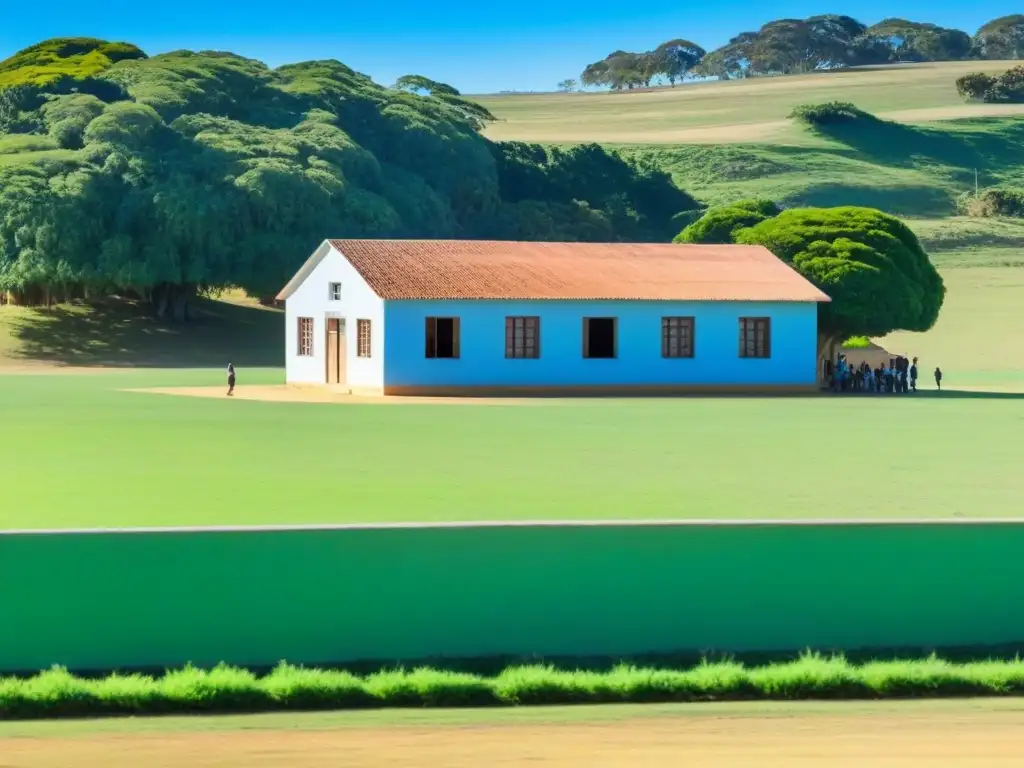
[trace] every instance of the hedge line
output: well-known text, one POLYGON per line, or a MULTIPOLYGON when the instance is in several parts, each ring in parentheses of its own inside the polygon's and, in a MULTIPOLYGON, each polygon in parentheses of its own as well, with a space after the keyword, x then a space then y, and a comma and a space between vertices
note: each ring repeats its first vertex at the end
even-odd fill
POLYGON ((58 667, 32 677, 0 679, 0 719, 182 713, 214 713, 398 707, 466 707, 597 703, 890 698, 1024 695, 1024 660, 956 663, 938 659, 877 661, 855 666, 843 657, 808 654, 793 662, 751 668, 735 662, 704 663, 686 670, 619 666, 607 672, 567 671, 548 666, 517 666, 491 677, 426 668, 382 672, 362 677, 348 672, 302 668, 283 664, 261 678, 247 670, 222 666, 207 671, 189 667, 157 677, 115 674, 101 679, 78 678, 58 667))

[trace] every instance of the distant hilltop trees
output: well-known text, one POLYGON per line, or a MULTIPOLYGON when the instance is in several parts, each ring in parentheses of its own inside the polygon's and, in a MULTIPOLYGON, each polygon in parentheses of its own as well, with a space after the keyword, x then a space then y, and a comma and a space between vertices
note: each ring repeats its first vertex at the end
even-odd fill
POLYGON ((781 19, 767 23, 756 31, 740 33, 723 46, 709 52, 696 43, 683 39, 670 40, 650 51, 638 53, 617 50, 600 61, 588 64, 578 79, 582 86, 625 90, 666 82, 672 85, 689 77, 729 79, 803 73, 847 67, 907 62, 930 62, 971 60, 1012 60, 1024 58, 1024 15, 1010 15, 993 20, 982 26, 973 37, 964 31, 942 27, 934 24, 893 18, 868 26, 849 16, 829 14, 800 19, 781 19))

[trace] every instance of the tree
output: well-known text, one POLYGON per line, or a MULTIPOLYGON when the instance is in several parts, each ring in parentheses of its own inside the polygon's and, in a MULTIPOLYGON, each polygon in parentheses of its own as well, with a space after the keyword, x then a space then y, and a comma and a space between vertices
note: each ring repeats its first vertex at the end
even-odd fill
MULTIPOLYGON (((490 142, 479 131, 491 114, 450 87, 413 74, 386 89, 338 61, 308 62, 271 69, 257 61, 224 53, 177 52, 148 58, 136 56, 112 62, 69 87, 67 78, 48 76, 69 65, 47 47, 50 64, 32 64, 32 79, 44 82, 0 89, 0 131, 17 130, 34 138, 0 162, 0 289, 27 303, 62 297, 118 295, 140 298, 158 315, 185 321, 194 296, 236 285, 256 296, 274 295, 324 236, 664 241, 673 234, 673 217, 698 205, 654 165, 631 162, 596 145, 554 149, 490 142)), ((17 67, 3 72, 24 80, 29 76, 17 67)))
POLYGON ((728 244, 735 242, 735 235, 739 230, 753 226, 771 217, 779 214, 781 210, 773 201, 760 199, 752 199, 738 201, 729 205, 709 209, 698 219, 686 227, 674 238, 673 242, 691 244, 728 244))
POLYGON ((936 323, 946 291, 941 278, 911 230, 896 218, 873 209, 853 207, 827 209, 792 209, 735 233, 735 242, 765 246, 831 297, 832 303, 822 305, 819 311, 820 347, 830 354, 836 342, 854 336, 878 337, 897 330, 924 332, 936 323))
POLYGON ((959 30, 945 28, 929 23, 915 22, 899 18, 888 18, 868 28, 865 33, 868 37, 884 43, 890 51, 890 60, 899 62, 944 61, 961 60, 969 57, 972 47, 972 41, 969 35, 959 30))
POLYGON ((613 52, 602 60, 588 65, 579 78, 583 85, 593 87, 608 87, 614 90, 631 89, 642 86, 648 88, 656 78, 664 78, 674 85, 676 81, 684 79, 705 55, 705 50, 695 43, 684 39, 673 39, 662 44, 652 51, 635 53, 619 50, 613 52))
POLYGON ((451 86, 420 75, 405 75, 398 78, 393 87, 397 89, 412 93, 428 95, 438 95, 461 96, 460 92, 451 86))
POLYGON ((574 79, 569 79, 561 80, 557 85, 558 90, 567 93, 576 91, 578 87, 578 82, 574 79))
POLYGON ((829 14, 810 17, 806 20, 794 19, 781 19, 767 23, 756 32, 744 32, 730 40, 725 46, 709 54, 702 60, 699 69, 702 74, 724 78, 803 73, 852 65, 862 53, 858 48, 858 42, 867 28, 852 17, 829 14))
POLYGON ((974 37, 974 48, 979 58, 994 60, 1012 60, 1024 58, 1024 15, 1018 14, 1001 17, 991 21, 981 27, 974 37))
POLYGON ((653 53, 653 64, 656 74, 663 75, 673 87, 677 80, 685 79, 693 68, 697 65, 706 54, 705 50, 695 43, 682 39, 674 39, 658 46, 653 53))

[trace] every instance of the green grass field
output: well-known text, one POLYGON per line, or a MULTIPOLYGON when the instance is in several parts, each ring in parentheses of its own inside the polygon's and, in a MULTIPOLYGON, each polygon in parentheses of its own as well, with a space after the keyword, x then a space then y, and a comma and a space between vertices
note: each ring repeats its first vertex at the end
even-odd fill
POLYGON ((786 119, 797 104, 839 100, 849 101, 879 116, 907 123, 926 123, 939 120, 1021 114, 1024 110, 1021 106, 965 104, 955 89, 955 79, 966 73, 980 71, 1000 73, 1017 62, 953 62, 870 67, 807 75, 720 82, 691 83, 673 88, 660 88, 642 92, 550 94, 510 94, 473 96, 499 119, 486 132, 492 139, 555 143, 598 142, 608 144, 716 144, 736 143, 809 144, 815 142, 786 119))
MULTIPOLYGON (((950 392, 905 398, 591 400, 499 407, 468 405, 335 405, 234 401, 127 392, 128 388, 221 384, 221 341, 214 342, 208 368, 155 367, 84 375, 0 375, 0 420, 8 449, 3 466, 7 491, 0 512, 0 528, 20 528, 617 518, 800 518, 987 517, 1019 515, 1024 476, 1020 471, 1019 431, 1024 415, 1024 343, 1007 329, 1019 321, 1024 300, 1024 270, 1004 267, 944 269, 950 295, 937 327, 926 335, 902 334, 887 342, 893 351, 920 355, 923 369, 942 365, 950 392)), ((249 337, 250 358, 279 345, 280 315, 264 310, 227 306, 245 329, 258 318, 263 336, 249 337)), ((25 351, 24 336, 39 341, 48 313, 26 321, 27 310, 0 307, 0 322, 19 319, 6 347, 25 351)), ((239 385, 282 382, 281 368, 241 368, 239 385)), ((196 351, 201 345, 174 337, 167 344, 196 351)), ((188 339, 211 338, 198 327, 188 339)), ((229 324, 216 339, 230 338, 229 324)))
POLYGON ((1024 492, 1016 435, 1024 412, 1024 344, 1015 330, 1024 318, 1024 222, 953 217, 955 196, 974 184, 1024 181, 1024 121, 1005 108, 965 105, 955 93, 954 79, 977 63, 897 67, 682 87, 643 93, 480 97, 502 120, 489 130, 496 139, 622 142, 623 152, 651 156, 686 188, 711 203, 759 194, 791 204, 868 204, 906 216, 944 275, 949 292, 939 323, 928 334, 898 334, 884 341, 891 351, 920 357, 925 374, 939 364, 952 391, 913 398, 588 401, 503 407, 406 405, 374 406, 218 401, 122 391, 131 388, 220 384, 229 358, 240 368, 240 385, 281 382, 281 315, 237 299, 202 303, 198 320, 186 329, 159 324, 132 308, 0 309, 0 370, 17 365, 135 366, 135 370, 80 376, 0 376, 0 419, 11 450, 2 471, 12 477, 0 514, 0 528, 620 518, 1014 517, 1024 492), (837 98, 850 100, 890 121, 818 134, 785 121, 793 105, 837 98), (705 146, 692 130, 712 131, 718 144, 705 146))
POLYGON ((11 365, 56 360, 87 366, 141 364, 146 367, 83 374, 0 375, 0 421, 9 450, 3 463, 7 491, 0 512, 0 529, 554 519, 1007 517, 1019 515, 1024 483, 1019 467, 1019 431, 1024 415, 1024 341, 1009 329, 1020 324, 1024 302, 1024 268, 965 264, 999 264, 1016 256, 1012 249, 936 252, 950 293, 938 325, 927 334, 898 334, 885 342, 892 351, 920 356, 923 370, 943 366, 948 393, 923 392, 916 398, 868 398, 583 400, 498 407, 470 405, 331 405, 203 399, 123 391, 158 386, 219 385, 229 355, 240 367, 240 386, 283 382, 283 370, 269 364, 279 353, 282 314, 239 303, 210 302, 190 328, 169 329, 130 311, 0 308, 0 359, 11 365))

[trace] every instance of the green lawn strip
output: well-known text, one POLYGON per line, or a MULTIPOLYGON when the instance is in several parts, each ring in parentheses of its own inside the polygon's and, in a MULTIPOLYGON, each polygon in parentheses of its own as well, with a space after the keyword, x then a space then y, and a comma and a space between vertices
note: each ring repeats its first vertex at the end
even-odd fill
POLYGON ((0 720, 0 739, 21 738, 70 739, 92 736, 128 734, 269 731, 306 731, 378 728, 460 728, 465 727, 582 724, 673 718, 702 718, 713 720, 745 718, 872 717, 900 718, 955 714, 966 716, 983 716, 990 713, 1024 713, 1024 699, 1013 697, 979 698, 849 701, 840 700, 715 702, 672 704, 620 704, 459 709, 391 709, 263 713, 240 715, 207 714, 202 715, 124 716, 46 720, 0 720))
MULTIPOLYGON (((4 438, 19 449, 6 452, 4 468, 17 482, 8 484, 0 511, 0 529, 580 519, 754 519, 1019 517, 1024 488, 1017 425, 1024 414, 1024 334, 1015 334, 1024 304, 1024 268, 962 265, 978 254, 951 249, 935 256, 949 292, 938 323, 927 334, 898 333, 880 341, 889 351, 918 357, 924 390, 914 397, 698 398, 634 400, 579 400, 511 407, 270 403, 124 392, 146 387, 224 385, 225 356, 238 349, 280 349, 280 316, 251 308, 239 318, 270 319, 269 326, 236 324, 237 341, 218 350, 199 326, 172 342, 156 341, 167 354, 185 340, 188 366, 201 351, 207 367, 154 367, 86 375, 0 375, 4 438), (737 447, 759 458, 756 483, 736 483, 737 447), (295 478, 337 477, 339 444, 359 444, 345 459, 344 483, 295 482, 295 478), (852 476, 871 477, 875 493, 848 486, 852 476), (935 393, 931 373, 938 364, 945 373, 943 396, 935 393), (896 426, 902 438, 895 446, 886 437, 896 426)), ((284 383, 283 369, 241 364, 238 385, 284 383)), ((144 349, 145 334, 97 313, 94 338, 113 325, 129 349, 144 349)), ((29 337, 38 348, 68 349, 63 331, 52 341, 42 331, 29 337)), ((993 248, 984 259, 993 264, 1019 254, 1014 248, 993 248)), ((0 318, 24 318, 32 313, 15 307, 0 307, 0 318)), ((6 337, 0 327, 0 358, 6 337)))
POLYGON ((956 663, 938 659, 878 661, 855 666, 844 658, 807 654, 795 661, 750 668, 736 662, 705 663, 683 670, 619 666, 607 672, 565 671, 549 666, 514 666, 495 677, 425 668, 385 671, 363 677, 347 672, 311 669, 282 665, 262 678, 247 670, 222 666, 209 671, 186 667, 157 678, 141 675, 114 675, 97 679, 78 678, 59 668, 25 679, 0 679, 0 719, 19 719, 189 713, 250 713, 286 710, 332 710, 394 708, 450 708, 548 705, 773 700, 812 700, 1007 696, 1024 694, 1024 660, 956 663))
MULTIPOLYGON (((172 385, 223 385, 223 370, 143 371, 94 375, 0 376, 0 401, 18 405, 5 411, 4 434, 19 450, 7 452, 4 469, 19 480, 9 486, 0 509, 0 529, 26 529, 513 520, 922 518, 1017 517, 1024 488, 1016 442, 1016 423, 1024 413, 1024 396, 999 389, 1014 384, 998 366, 1019 363, 1020 357, 985 354, 969 341, 964 358, 973 371, 993 367, 992 391, 921 392, 915 397, 703 398, 584 401, 503 407, 468 405, 350 405, 275 403, 148 394, 121 390, 172 385), (757 483, 735 483, 737 445, 758 458, 757 483), (878 435, 898 421, 913 439, 913 451, 885 447, 878 435), (344 483, 295 482, 295 477, 328 478, 338 473, 338 445, 360 444, 360 450, 345 457, 344 483), (871 477, 878 494, 835 493, 852 475, 871 477), (807 450, 821 443, 823 423, 842 430, 842 451, 807 450)), ((920 354, 927 388, 930 365, 942 364, 950 390, 963 388, 968 375, 952 354, 924 353, 924 342, 897 340, 893 351, 920 354)), ((281 378, 280 372, 239 369, 239 386, 281 378)))

